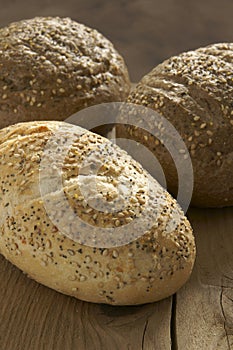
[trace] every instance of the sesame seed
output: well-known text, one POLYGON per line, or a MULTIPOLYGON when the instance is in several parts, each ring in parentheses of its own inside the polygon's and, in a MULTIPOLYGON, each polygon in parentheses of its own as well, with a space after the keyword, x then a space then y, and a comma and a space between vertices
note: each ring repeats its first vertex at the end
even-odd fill
POLYGON ((204 129, 205 128, 207 124, 206 123, 202 123, 200 126, 200 129, 204 129))
POLYGON ((100 278, 104 277, 104 272, 100 270, 98 272, 100 277, 102 277, 100 278))
POLYGON ((50 247, 51 249, 51 241, 49 240, 47 240, 45 246, 45 247, 49 249, 50 247))
POLYGON ((115 276, 114 279, 115 281, 120 282, 121 280, 122 279, 118 276, 115 276))
POLYGON ((92 258, 89 256, 86 256, 85 260, 88 264, 89 263, 92 261, 92 258))
POLYGON ((120 226, 120 221, 117 219, 115 222, 115 226, 117 227, 120 226))
POLYGON ((107 256, 108 254, 108 250, 106 249, 105 248, 102 254, 103 256, 107 256))
POLYGON ((143 205, 144 204, 147 202, 142 198, 138 198, 138 202, 143 205))
POLYGON ((79 278, 80 282, 83 282, 87 279, 86 276, 85 277, 84 275, 80 276, 80 280, 79 278))
POLYGON ((60 93, 64 93, 65 91, 65 89, 64 88, 60 88, 59 91, 60 93))
POLYGON ((3 101, 5 99, 7 99, 7 94, 3 94, 2 97, 3 101))
POLYGON ((68 276, 68 278, 70 281, 74 281, 78 278, 74 275, 70 276, 68 276))
POLYGON ((129 223, 133 221, 133 218, 129 217, 128 217, 126 218, 125 219, 126 223, 129 223))
POLYGON ((123 288, 124 287, 124 283, 123 282, 119 282, 118 284, 119 288, 123 288))
POLYGON ((130 200, 131 203, 137 203, 138 202, 136 198, 135 197, 131 197, 130 200))
POLYGON ((181 149, 180 148, 179 153, 182 154, 186 153, 185 149, 181 149))
POLYGON ((113 250, 112 255, 114 258, 117 258, 119 255, 117 251, 115 250, 113 250))
POLYGON ((91 271, 90 274, 91 277, 96 278, 97 277, 97 273, 93 271, 91 271))
POLYGON ((147 281, 147 278, 144 276, 143 275, 140 279, 143 281, 147 281))

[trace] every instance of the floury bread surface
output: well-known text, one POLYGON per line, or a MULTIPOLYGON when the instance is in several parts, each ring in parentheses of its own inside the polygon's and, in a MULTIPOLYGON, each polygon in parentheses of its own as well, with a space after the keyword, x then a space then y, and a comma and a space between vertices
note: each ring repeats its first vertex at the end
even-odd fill
MULTIPOLYGON (((144 169, 125 152, 105 138, 80 128, 61 122, 41 122, 22 123, 0 130, 0 178, 1 188, 0 211, 0 251, 6 258, 36 281, 65 294, 87 301, 117 305, 127 305, 140 304, 157 301, 174 293, 186 282, 192 270, 195 258, 195 243, 190 224, 177 203, 144 169), (41 188, 53 178, 57 166, 52 164, 43 172, 43 162, 48 144, 59 134, 58 140, 73 140, 61 167, 62 189, 52 181, 47 196, 41 197, 41 188), (66 206, 60 207, 58 197, 62 192, 73 211, 82 221, 81 226, 67 216, 66 206), (98 242, 98 237, 93 241, 92 233, 98 228, 113 229, 113 236, 106 235, 102 242, 98 242), (124 205, 116 210, 103 210, 94 206, 102 201, 117 206, 117 200, 121 197, 124 205), (98 164, 96 179, 97 195, 92 187, 92 169, 96 169, 98 164), (70 235, 65 234, 61 229, 63 223, 72 228, 70 235), (48 213, 47 203, 52 203, 52 213, 48 213), (85 184, 89 190, 88 198, 85 198, 85 184), (123 228, 123 236, 117 235, 119 228, 123 228), (85 166, 85 159, 91 160, 85 166), (82 188, 81 177, 84 182, 82 188)), ((47 153, 48 157, 54 158, 53 153, 47 153)))

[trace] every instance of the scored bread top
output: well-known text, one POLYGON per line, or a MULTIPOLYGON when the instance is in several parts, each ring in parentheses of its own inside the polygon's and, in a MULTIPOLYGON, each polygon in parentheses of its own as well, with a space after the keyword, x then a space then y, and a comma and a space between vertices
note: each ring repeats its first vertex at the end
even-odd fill
MULTIPOLYGON (((0 131, 1 193, 2 191, 0 227, 2 234, 0 249, 6 257, 36 280, 55 289, 82 299, 97 302, 105 302, 115 304, 135 304, 154 301, 170 295, 186 281, 192 269, 195 256, 195 245, 191 227, 178 204, 155 180, 151 179, 145 170, 125 152, 108 140, 98 135, 62 122, 31 122, 11 126, 0 131), (45 198, 41 198, 39 173, 43 162, 46 146, 61 128, 60 139, 65 135, 67 140, 73 135, 72 147, 68 150, 60 168, 63 187, 60 189, 54 180, 56 186, 49 188, 45 198), (58 229, 64 220, 71 228, 74 221, 67 218, 65 207, 60 208, 58 195, 60 191, 64 193, 69 205, 78 217, 82 219, 84 233, 80 242, 58 229), (90 173, 95 159, 97 159, 98 169, 96 177, 97 191, 101 198, 110 203, 119 197, 123 198, 123 207, 113 211, 100 211, 105 208, 95 208, 95 195, 90 173), (118 229, 123 226, 126 240, 115 246, 116 237, 106 235, 102 247, 90 243, 91 232, 98 227, 118 229), (90 187, 87 198, 81 188, 78 177, 82 171, 85 185, 90 187), (54 200, 53 205, 54 212, 49 217, 45 204, 47 199, 54 200), (89 166, 88 170, 84 162, 91 154, 89 166), (138 225, 136 219, 141 217, 142 221, 138 225), (148 187, 148 178, 151 182, 148 187), (48 248, 45 246, 48 239, 48 248)), ((42 184, 53 177, 56 170, 50 162, 51 166, 42 176, 42 184)), ((75 221, 72 233, 80 230, 75 221)), ((116 236, 118 231, 112 231, 116 236)))
MULTIPOLYGON (((151 108, 160 113, 173 124, 184 140, 191 155, 194 171, 194 190, 192 203, 201 206, 219 206, 232 205, 233 191, 232 181, 233 161, 233 142, 231 136, 233 132, 233 43, 220 43, 184 53, 170 58, 157 66, 139 82, 128 98, 128 102, 143 105, 151 108)), ((170 158, 165 152, 161 145, 157 145, 149 138, 148 144, 160 158, 173 191, 174 186, 175 171, 170 158)), ((127 128, 126 134, 130 135, 130 127, 127 128)))

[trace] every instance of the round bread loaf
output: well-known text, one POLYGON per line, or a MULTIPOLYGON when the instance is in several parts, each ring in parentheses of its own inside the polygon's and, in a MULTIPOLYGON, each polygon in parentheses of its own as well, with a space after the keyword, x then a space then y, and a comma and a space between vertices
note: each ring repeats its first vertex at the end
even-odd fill
POLYGON ((1 69, 0 84, 0 128, 23 121, 42 120, 64 120, 74 113, 88 106, 105 102, 125 100, 129 93, 130 86, 128 72, 123 59, 114 48, 111 42, 97 31, 68 18, 50 17, 37 17, 32 19, 15 22, 0 30, 0 65, 1 69))
MULTIPOLYGON (((65 294, 73 296, 86 301, 119 305, 143 304, 164 298, 172 294, 186 282, 192 270, 195 257, 195 243, 190 224, 176 201, 135 161, 125 152, 105 138, 81 128, 62 122, 41 121, 16 124, 1 130, 0 135, 1 198, 0 203, 0 252, 10 261, 36 281, 65 294), (72 139, 72 146, 66 150, 66 155, 61 163, 60 174, 62 181, 61 189, 52 171, 57 171, 57 165, 48 162, 49 167, 42 166, 50 140, 67 140, 72 139), (102 244, 91 236, 98 228, 112 230, 113 236, 106 232, 102 244), (96 159, 98 166, 98 172, 95 179, 98 190, 96 195, 93 183, 91 170, 96 159), (113 203, 113 210, 97 207, 93 204, 95 199, 104 203, 113 203), (79 178, 81 172, 89 190, 87 200, 79 178), (62 192, 70 205, 61 206, 57 199, 62 192), (115 201, 123 197, 123 206, 118 209, 115 201), (72 209, 76 216, 71 218, 67 214, 67 207, 72 209), (61 230, 66 225, 74 228, 71 233, 61 230), (81 166, 86 158, 90 159, 89 166, 81 166), (47 195, 42 195, 42 187, 47 188, 47 195), (53 214, 48 210, 47 203, 51 203, 53 214), (81 225, 78 224, 77 217, 81 219, 81 225), (122 236, 116 229, 122 229, 122 236)), ((55 158, 54 153, 49 151, 47 157, 55 158)), ((61 152, 62 146, 57 148, 61 152)))
MULTIPOLYGON (((184 141, 190 153, 193 165, 194 175, 194 188, 192 200, 193 205, 205 207, 220 207, 233 205, 233 135, 233 44, 229 43, 211 45, 194 51, 186 52, 165 61, 156 67, 139 82, 128 98, 128 102, 149 107, 170 121, 180 134, 184 141)), ((152 135, 141 129, 126 125, 120 125, 117 129, 117 137, 131 138, 143 144, 153 152, 161 163, 167 179, 168 189, 175 193, 178 187, 176 169, 171 157, 164 146, 152 135)), ((128 116, 120 116, 119 121, 123 124, 128 116)))

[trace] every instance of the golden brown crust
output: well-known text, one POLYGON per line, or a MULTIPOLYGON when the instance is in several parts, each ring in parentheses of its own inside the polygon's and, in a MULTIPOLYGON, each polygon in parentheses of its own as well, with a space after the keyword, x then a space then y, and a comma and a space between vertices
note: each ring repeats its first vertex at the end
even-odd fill
POLYGON ((1 69, 0 86, 0 128, 19 122, 35 120, 63 120, 83 108, 99 103, 124 100, 128 95, 130 89, 128 72, 123 59, 108 40, 97 31, 68 18, 50 17, 36 17, 32 19, 15 22, 4 28, 0 29, 0 65, 1 69))
MULTIPOLYGON (((212 45, 193 51, 183 53, 177 56, 172 57, 156 67, 140 81, 128 98, 129 102, 150 107, 162 115, 173 124, 182 137, 191 155, 194 171, 194 188, 192 204, 199 206, 219 207, 233 205, 233 185, 232 181, 233 161, 233 144, 231 136, 233 132, 233 84, 232 80, 233 72, 233 44, 229 43, 212 45)), ((151 151, 155 153, 162 165, 165 172, 169 188, 174 193, 177 188, 177 176, 175 167, 166 149, 160 144, 156 144, 153 136, 147 135, 147 142, 144 137, 146 133, 143 131, 139 132, 132 127, 119 126, 117 136, 129 138, 133 138, 147 146, 151 151)))
MULTIPOLYGON (((124 227, 126 235, 130 233, 126 226, 143 214, 143 209, 147 214, 143 222, 143 230, 135 240, 122 245, 105 248, 83 245, 59 232, 60 223, 67 218, 64 213, 56 212, 57 223, 49 217, 45 209, 46 198, 56 198, 59 190, 42 199, 40 195, 39 182, 39 171, 45 147, 49 139, 59 128, 63 128, 63 134, 69 136, 69 125, 61 122, 31 122, 11 126, 0 131, 1 200, 0 205, 1 214, 0 223, 0 251, 10 261, 38 282, 63 293, 88 301, 120 305, 141 304, 158 300, 170 295, 183 285, 191 273, 195 257, 195 245, 190 224, 174 199, 153 179, 149 191, 146 186, 148 175, 141 166, 123 151, 100 136, 76 127, 80 135, 66 156, 62 169, 64 192, 69 203, 84 223, 97 227, 124 227), (125 207, 113 213, 109 212, 105 213, 92 208, 80 192, 80 184, 77 177, 81 170, 80 164, 87 155, 87 151, 91 152, 99 149, 100 159, 104 157, 104 151, 117 152, 118 156, 102 159, 103 165, 98 171, 97 184, 103 197, 111 202, 116 196, 116 189, 130 181, 129 195, 125 200, 125 207), (152 224, 147 227, 149 221, 147 216, 153 215, 152 224)), ((53 173, 48 171, 48 178, 53 173)), ((85 233, 88 240, 89 231, 85 233)), ((58 207, 54 201, 54 208, 58 207)))

